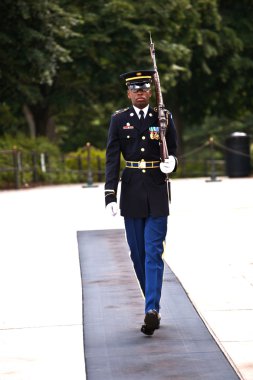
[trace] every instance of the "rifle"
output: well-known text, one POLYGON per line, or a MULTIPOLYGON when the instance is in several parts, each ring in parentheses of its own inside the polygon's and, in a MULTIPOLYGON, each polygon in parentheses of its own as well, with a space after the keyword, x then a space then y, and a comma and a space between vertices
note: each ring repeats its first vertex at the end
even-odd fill
MULTIPOLYGON (((151 33, 150 34, 150 50, 151 58, 153 63, 154 75, 153 75, 155 87, 156 96, 156 100, 158 113, 159 133, 160 137, 160 157, 163 163, 169 156, 166 139, 166 132, 168 123, 169 111, 165 109, 161 89, 159 76, 157 68, 155 52, 154 44, 152 40, 151 33)), ((167 186, 168 199, 170 204, 171 198, 171 191, 169 175, 167 173, 165 179, 167 186)))
POLYGON ((160 139, 160 157, 163 162, 167 159, 169 155, 168 152, 166 138, 165 138, 168 120, 168 112, 165 108, 163 101, 163 97, 162 95, 159 76, 156 63, 155 51, 154 44, 152 41, 151 32, 150 34, 150 52, 154 70, 154 82, 156 95, 156 99, 158 114, 159 129, 160 139))

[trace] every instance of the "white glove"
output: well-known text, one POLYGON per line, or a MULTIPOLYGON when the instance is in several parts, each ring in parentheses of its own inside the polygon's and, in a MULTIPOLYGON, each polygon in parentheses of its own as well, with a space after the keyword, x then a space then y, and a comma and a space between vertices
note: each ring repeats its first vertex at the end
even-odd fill
POLYGON ((169 156, 167 160, 166 158, 165 161, 161 163, 160 164, 160 169, 163 173, 168 174, 172 172, 175 168, 176 164, 176 160, 175 160, 174 156, 169 156))
POLYGON ((106 211, 112 215, 112 216, 116 216, 118 212, 118 206, 116 202, 113 202, 109 203, 106 207, 106 211))

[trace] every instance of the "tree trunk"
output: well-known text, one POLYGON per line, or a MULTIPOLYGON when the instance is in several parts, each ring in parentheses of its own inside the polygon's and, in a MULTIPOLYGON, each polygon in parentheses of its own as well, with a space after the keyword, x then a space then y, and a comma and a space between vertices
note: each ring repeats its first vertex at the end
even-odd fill
POLYGON ((29 127, 30 135, 31 138, 35 139, 36 137, 36 127, 34 117, 32 112, 29 107, 25 104, 23 106, 23 112, 29 127))
POLYGON ((53 118, 50 114, 49 106, 45 105, 38 104, 35 106, 31 107, 32 112, 36 127, 37 136, 44 136, 48 138, 51 142, 56 142, 57 138, 55 130, 55 124, 53 118))
POLYGON ((54 120, 52 116, 49 116, 47 121, 46 128, 46 135, 50 141, 55 142, 57 142, 57 137, 55 129, 55 125, 54 120))

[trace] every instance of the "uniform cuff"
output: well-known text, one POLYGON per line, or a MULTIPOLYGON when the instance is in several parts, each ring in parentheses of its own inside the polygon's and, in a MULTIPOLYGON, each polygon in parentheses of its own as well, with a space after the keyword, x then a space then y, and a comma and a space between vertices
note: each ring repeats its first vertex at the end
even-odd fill
POLYGON ((105 203, 106 207, 109 203, 113 202, 117 202, 117 198, 115 194, 113 193, 105 193, 105 203))

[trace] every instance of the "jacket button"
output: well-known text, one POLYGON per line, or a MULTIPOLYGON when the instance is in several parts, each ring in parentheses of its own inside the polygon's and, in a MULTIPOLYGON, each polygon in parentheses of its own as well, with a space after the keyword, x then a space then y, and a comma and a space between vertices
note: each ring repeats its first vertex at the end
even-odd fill
POLYGON ((147 171, 144 169, 141 171, 144 173, 147 171))
POLYGON ((131 138, 129 137, 131 136, 127 135, 127 139, 131 138))
POLYGON ((144 152, 145 150, 145 148, 141 148, 141 151, 144 152))
POLYGON ((144 136, 142 136, 142 140, 145 140, 146 137, 144 136))

